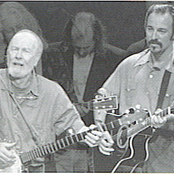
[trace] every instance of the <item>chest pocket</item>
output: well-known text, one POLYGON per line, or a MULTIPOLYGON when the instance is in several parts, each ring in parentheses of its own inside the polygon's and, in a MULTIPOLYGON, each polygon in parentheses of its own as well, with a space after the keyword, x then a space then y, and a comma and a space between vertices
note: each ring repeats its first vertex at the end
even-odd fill
POLYGON ((164 99, 163 108, 167 108, 168 106, 172 106, 170 107, 174 108, 174 87, 173 89, 174 85, 174 76, 172 72, 168 87, 168 89, 165 95, 164 99))
POLYGON ((130 78, 129 77, 127 83, 125 87, 125 91, 126 101, 125 101, 128 106, 132 106, 133 105, 133 101, 136 95, 136 89, 137 85, 136 80, 133 76, 130 78))

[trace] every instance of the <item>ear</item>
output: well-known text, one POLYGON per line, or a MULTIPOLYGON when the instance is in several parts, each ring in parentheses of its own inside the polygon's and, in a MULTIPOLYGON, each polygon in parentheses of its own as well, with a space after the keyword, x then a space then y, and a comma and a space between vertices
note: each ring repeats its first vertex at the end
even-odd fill
POLYGON ((38 53, 35 58, 34 66, 36 67, 41 57, 40 53, 39 55, 38 53))

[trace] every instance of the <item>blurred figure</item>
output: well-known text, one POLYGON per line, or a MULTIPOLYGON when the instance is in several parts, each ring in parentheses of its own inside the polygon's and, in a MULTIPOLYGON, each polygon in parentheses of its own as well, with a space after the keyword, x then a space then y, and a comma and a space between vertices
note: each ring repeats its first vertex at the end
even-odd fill
MULTIPOLYGON (((47 55, 47 62, 43 63, 44 69, 44 76, 45 76, 57 82, 62 85, 65 90, 70 98, 74 103, 82 103, 90 100, 94 98, 94 95, 98 88, 100 87, 113 71, 121 60, 123 59, 125 51, 119 48, 113 49, 114 46, 107 44, 105 35, 105 31, 103 26, 101 22, 91 13, 85 12, 80 12, 75 15, 68 23, 65 28, 64 33, 63 41, 51 45, 50 49, 47 55), (119 52, 116 54, 116 50, 119 52)), ((93 171, 93 166, 91 156, 88 159, 88 154, 90 154, 87 147, 82 144, 78 144, 67 149, 63 152, 58 153, 56 158, 56 163, 57 171, 72 172, 84 172, 93 171)), ((93 113, 86 108, 80 105, 75 105, 86 125, 94 123, 93 117, 93 113)))
MULTIPOLYGON (((33 15, 21 4, 17 2, 4 2, 0 7, 0 19, 2 26, 2 33, 4 37, 4 45, 7 45, 3 47, 5 53, 5 49, 9 43, 9 42, 15 33, 22 29, 29 29, 31 30, 40 36, 42 36, 42 31, 37 21, 33 15)), ((38 74, 42 75, 42 65, 40 60, 36 69, 38 74)), ((46 47, 46 42, 44 42, 44 47, 46 47)), ((4 66, 6 66, 6 62, 4 62, 4 66)))
POLYGON ((2 68, 6 67, 5 59, 5 55, 6 45, 4 42, 3 28, 1 22, 0 25, 0 46, 1 44, 0 49, 0 68, 2 68))

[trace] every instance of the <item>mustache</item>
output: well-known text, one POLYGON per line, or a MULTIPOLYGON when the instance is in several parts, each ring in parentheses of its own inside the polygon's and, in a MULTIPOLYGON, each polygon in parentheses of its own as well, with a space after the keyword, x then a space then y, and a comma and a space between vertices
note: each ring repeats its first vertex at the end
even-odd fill
POLYGON ((160 46, 161 47, 162 47, 162 43, 160 42, 156 39, 155 40, 151 40, 147 43, 150 45, 151 44, 156 44, 160 46))

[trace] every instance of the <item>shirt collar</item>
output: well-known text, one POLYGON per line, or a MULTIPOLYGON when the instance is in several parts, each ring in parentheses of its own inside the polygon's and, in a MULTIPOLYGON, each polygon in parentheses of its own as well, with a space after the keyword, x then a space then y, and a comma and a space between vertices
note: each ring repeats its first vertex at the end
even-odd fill
POLYGON ((144 50, 143 52, 139 53, 140 55, 139 59, 138 60, 137 62, 136 60, 136 64, 135 62, 134 67, 140 66, 145 64, 149 62, 150 52, 150 50, 148 49, 144 50))
POLYGON ((84 60, 89 59, 93 59, 94 55, 94 52, 89 53, 91 54, 86 55, 86 57, 82 58, 81 57, 77 57, 75 53, 74 55, 74 58, 78 60, 84 60))
MULTIPOLYGON (((29 94, 33 96, 38 97, 39 95, 39 80, 36 73, 35 72, 34 70, 32 73, 32 79, 31 77, 32 81, 31 84, 26 91, 26 94, 29 94)), ((11 81, 9 77, 8 71, 6 68, 6 72, 2 75, 4 76, 3 79, 3 80, 6 85, 8 89, 6 90, 8 90, 12 93, 13 93, 11 81)), ((7 88, 3 85, 2 89, 6 89, 7 88)))
POLYGON ((34 95, 38 97, 39 95, 39 80, 37 75, 34 70, 32 74, 33 78, 32 76, 32 82, 30 88, 30 92, 34 95))
MULTIPOLYGON (((153 62, 151 60, 150 52, 151 54, 150 49, 147 49, 142 52, 138 54, 141 54, 138 60, 134 65, 134 67, 140 66, 145 64, 153 62)), ((173 44, 173 53, 171 61, 168 63, 166 67, 163 68, 171 72, 174 72, 174 41, 173 44)), ((160 69, 163 67, 157 67, 160 69)))

